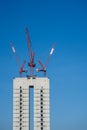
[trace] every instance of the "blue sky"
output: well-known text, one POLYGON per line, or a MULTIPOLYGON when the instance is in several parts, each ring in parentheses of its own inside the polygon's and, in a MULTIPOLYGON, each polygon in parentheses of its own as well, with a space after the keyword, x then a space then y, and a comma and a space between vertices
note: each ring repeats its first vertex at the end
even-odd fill
MULTIPOLYGON (((51 91, 50 95, 51 99, 50 103, 51 105, 51 130, 87 130, 87 68, 87 10, 87 4, 86 0, 65 0, 67 1, 61 0, 62 1, 56 0, 36 0, 38 1, 32 0, 20 0, 22 1, 1 0, 0 3, 0 69, 0 74, 1 72, 0 79, 0 130, 12 130, 12 91, 13 77, 17 77, 19 76, 17 63, 13 54, 10 47, 9 43, 11 40, 14 44, 21 63, 22 63, 25 58, 28 61, 29 58, 25 34, 25 29, 28 25, 33 51, 34 49, 35 55, 35 61, 38 67, 40 66, 37 62, 38 58, 41 58, 44 63, 49 53, 50 48, 51 48, 53 43, 56 42, 56 46, 54 54, 51 58, 47 68, 47 75, 50 79, 51 91)), ((27 63, 25 67, 27 68, 27 63)))

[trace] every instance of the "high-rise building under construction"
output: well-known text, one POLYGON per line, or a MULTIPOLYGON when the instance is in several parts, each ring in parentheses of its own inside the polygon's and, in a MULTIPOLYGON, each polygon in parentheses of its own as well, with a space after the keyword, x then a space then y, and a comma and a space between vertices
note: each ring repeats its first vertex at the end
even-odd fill
POLYGON ((15 78, 13 81, 13 130, 31 130, 31 124, 30 117, 31 119, 30 108, 30 89, 33 88, 34 90, 34 109, 34 123, 33 130, 50 130, 50 89, 49 80, 46 76, 46 69, 49 62, 50 58, 53 53, 55 47, 55 43, 53 46, 50 52, 45 64, 42 63, 41 60, 38 60, 38 62, 41 68, 38 69, 37 67, 36 71, 38 72, 42 72, 44 73, 44 77, 38 77, 33 74, 34 71, 32 70, 34 69, 36 64, 34 62, 34 53, 31 48, 31 42, 28 31, 28 28, 26 28, 26 37, 28 45, 29 59, 28 65, 30 68, 30 73, 28 76, 24 77, 22 77, 22 73, 27 71, 28 70, 24 69, 24 66, 26 62, 25 59, 23 63, 20 67, 19 60, 19 59, 16 53, 16 51, 13 44, 11 42, 11 47, 16 59, 17 63, 18 63, 20 78, 15 78))
POLYGON ((34 121, 34 130, 50 130, 50 97, 49 93, 50 93, 49 83, 49 79, 46 77, 22 77, 24 78, 20 77, 22 78, 15 78, 13 81, 13 130, 30 130, 30 99, 30 89, 33 88, 34 90, 34 121))

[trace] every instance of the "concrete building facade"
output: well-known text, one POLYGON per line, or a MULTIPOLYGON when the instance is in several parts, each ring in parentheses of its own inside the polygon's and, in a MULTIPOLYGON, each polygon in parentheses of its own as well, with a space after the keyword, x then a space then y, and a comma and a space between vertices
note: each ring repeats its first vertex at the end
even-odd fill
POLYGON ((32 87, 33 87, 34 91, 34 130, 50 130, 50 96, 49 79, 47 78, 41 78, 37 77, 33 78, 29 78, 25 77, 27 78, 15 78, 13 81, 13 130, 30 130, 30 92, 29 92, 32 87))

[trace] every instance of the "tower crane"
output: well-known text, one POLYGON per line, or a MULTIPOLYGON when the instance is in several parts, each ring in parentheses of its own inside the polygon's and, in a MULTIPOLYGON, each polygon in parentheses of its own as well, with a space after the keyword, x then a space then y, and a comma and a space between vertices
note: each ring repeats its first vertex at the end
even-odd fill
POLYGON ((36 68, 38 69, 36 69, 37 72, 41 72, 41 70, 44 74, 44 78, 46 75, 46 69, 49 62, 52 54, 53 54, 55 47, 56 44, 54 43, 52 48, 51 49, 48 57, 47 58, 45 65, 42 64, 41 60, 38 60, 39 65, 40 63, 41 69, 36 68))
POLYGON ((25 59, 22 64, 21 66, 20 63, 20 62, 18 57, 14 46, 12 42, 10 42, 11 48, 12 48, 12 52, 13 52, 18 65, 19 69, 19 74, 21 78, 22 76, 23 71, 24 72, 27 73, 27 71, 28 70, 24 69, 24 66, 26 62, 25 59))
POLYGON ((30 68, 30 75, 32 78, 33 74, 33 70, 35 66, 34 59, 34 55, 35 55, 31 48, 31 43, 29 35, 28 28, 26 26, 26 36, 28 47, 29 58, 30 60, 28 64, 28 65, 30 68))

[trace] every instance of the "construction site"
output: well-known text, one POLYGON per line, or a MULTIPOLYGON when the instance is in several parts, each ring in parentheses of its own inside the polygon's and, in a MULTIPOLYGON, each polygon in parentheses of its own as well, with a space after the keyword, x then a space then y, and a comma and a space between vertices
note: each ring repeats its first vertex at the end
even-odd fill
POLYGON ((53 53, 55 48, 55 42, 53 45, 50 51, 46 61, 45 64, 42 63, 42 59, 38 59, 38 62, 40 66, 40 68, 37 68, 35 67, 37 63, 34 62, 35 54, 32 50, 31 46, 31 42, 28 30, 28 28, 26 28, 26 37, 29 56, 29 62, 27 63, 28 67, 29 68, 25 69, 26 60, 24 60, 22 65, 20 65, 19 58, 17 54, 16 50, 13 43, 11 41, 10 45, 13 53, 15 57, 16 61, 18 65, 19 71, 19 77, 15 77, 13 80, 13 130, 30 130, 31 124, 30 120, 31 116, 30 111, 30 105, 31 107, 30 100, 31 100, 30 97, 31 92, 30 89, 33 88, 34 92, 33 101, 34 107, 33 105, 34 115, 33 119, 34 123, 33 130, 50 130, 50 79, 46 76, 47 68, 48 64, 53 53), (43 73, 43 75, 42 77, 38 76, 38 73, 43 73), (35 74, 34 73, 34 69, 36 69, 37 75, 35 74), (22 76, 22 73, 25 73, 25 76, 22 76))
POLYGON ((0 24, 0 130, 87 130, 87 0, 2 0, 0 3, 0 17, 1 15, 0 24))

